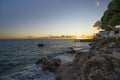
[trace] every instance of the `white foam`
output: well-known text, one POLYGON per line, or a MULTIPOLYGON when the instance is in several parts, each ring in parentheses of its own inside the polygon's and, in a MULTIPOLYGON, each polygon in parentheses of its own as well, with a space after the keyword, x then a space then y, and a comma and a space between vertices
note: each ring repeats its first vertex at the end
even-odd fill
POLYGON ((63 54, 58 56, 54 57, 56 58, 59 58, 60 59, 62 63, 72 62, 75 56, 75 54, 63 54))
POLYGON ((19 72, 14 73, 4 76, 0 77, 0 80, 55 80, 55 77, 53 73, 51 73, 48 71, 47 70, 45 71, 42 70, 41 65, 37 65, 33 64, 31 65, 30 65, 24 68, 24 70, 19 72))

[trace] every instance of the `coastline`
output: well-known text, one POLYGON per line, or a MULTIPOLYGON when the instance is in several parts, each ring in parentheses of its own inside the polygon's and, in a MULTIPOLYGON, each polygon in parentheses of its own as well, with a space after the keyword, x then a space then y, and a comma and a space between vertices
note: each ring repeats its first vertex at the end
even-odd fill
POLYGON ((116 40, 118 39, 112 38, 104 38, 106 39, 101 39, 96 42, 91 43, 90 45, 91 47, 89 51, 81 51, 76 53, 75 57, 72 62, 70 62, 63 64, 59 67, 55 73, 56 79, 57 80, 119 80, 120 78, 120 52, 119 48, 120 50, 120 45, 118 41, 116 40))
POLYGON ((28 66, 24 67, 23 71, 17 72, 16 73, 3 76, 0 77, 0 79, 5 80, 12 80, 13 77, 16 80, 26 79, 41 80, 119 80, 120 78, 120 49, 120 41, 115 38, 105 38, 103 39, 99 39, 95 42, 93 42, 89 43, 89 46, 82 46, 78 48, 77 46, 71 47, 66 48, 65 53, 57 56, 47 56, 40 59, 33 64, 28 66), (42 63, 42 67, 41 65, 42 63))
MULTIPOLYGON (((58 41, 58 42, 56 41, 58 43, 52 44, 54 43, 45 43, 45 46, 42 48, 36 47, 38 46, 36 44, 41 41, 35 40, 34 39, 34 44, 29 46, 35 47, 33 48, 36 50, 33 52, 37 52, 36 49, 39 50, 46 50, 48 49, 53 50, 57 52, 59 52, 59 53, 51 54, 43 56, 39 55, 36 55, 38 58, 34 58, 37 59, 33 61, 35 62, 32 62, 30 60, 28 61, 32 63, 29 63, 25 65, 18 66, 14 68, 10 69, 7 71, 1 74, 0 77, 1 80, 10 80, 14 79, 16 80, 27 79, 31 79, 38 80, 36 79, 40 80, 39 79, 41 80, 43 78, 43 80, 49 80, 50 77, 51 79, 52 80, 56 80, 53 78, 55 78, 53 73, 46 69, 42 69, 42 66, 39 66, 39 63, 37 66, 35 63, 37 60, 43 57, 47 56, 51 56, 53 58, 60 58, 61 60, 61 64, 65 64, 69 62, 72 62, 75 56, 75 53, 79 51, 78 50, 83 48, 87 46, 89 44, 87 43, 83 44, 85 43, 80 44, 82 43, 76 43, 73 41, 58 41), (46 76, 46 78, 44 78, 42 77, 46 76)), ((27 41, 25 39, 25 42, 26 44, 31 43, 31 41, 33 42, 33 40, 32 40, 29 41, 28 42, 28 43, 26 43, 27 41)), ((26 46, 22 48, 27 48, 27 50, 31 52, 30 50, 33 50, 30 48, 29 50, 26 46)), ((16 39, 15 41, 12 40, 13 43, 14 41, 16 43, 16 39)), ((17 41, 21 43, 21 41, 17 40, 17 41)), ((36 54, 34 53, 30 53, 33 54, 35 55, 36 54)), ((18 51, 22 51, 21 49, 18 51)), ((22 42, 24 42, 23 39, 22 42)), ((51 41, 54 42, 55 42, 55 41, 51 41)), ((30 57, 26 58, 27 59, 30 57)), ((11 43, 11 41, 9 42, 11 43)), ((9 46, 8 44, 7 46, 9 46)), ((20 55, 19 57, 21 57, 20 55)))

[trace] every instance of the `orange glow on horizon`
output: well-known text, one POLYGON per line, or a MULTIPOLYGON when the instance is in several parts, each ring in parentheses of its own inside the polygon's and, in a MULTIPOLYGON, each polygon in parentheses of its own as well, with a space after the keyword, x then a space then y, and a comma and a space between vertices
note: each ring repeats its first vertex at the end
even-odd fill
POLYGON ((65 35, 55 36, 50 37, 52 36, 45 36, 47 35, 43 36, 45 35, 36 34, 30 35, 32 36, 21 34, 13 34, 15 35, 11 34, 0 34, 0 39, 37 39, 41 38, 54 39, 92 39, 94 37, 95 33, 92 33, 90 34, 75 35, 67 35, 69 36, 65 35))
POLYGON ((97 33, 92 33, 90 34, 82 34, 80 37, 80 39, 93 39, 96 34, 97 33))

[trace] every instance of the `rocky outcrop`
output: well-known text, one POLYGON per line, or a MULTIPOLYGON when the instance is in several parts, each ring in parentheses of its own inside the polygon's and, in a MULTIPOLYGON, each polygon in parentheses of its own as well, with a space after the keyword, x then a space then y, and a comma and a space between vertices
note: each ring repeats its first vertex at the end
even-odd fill
POLYGON ((42 64, 43 66, 44 71, 45 70, 49 70, 51 72, 55 72, 58 67, 59 67, 61 63, 60 59, 56 58, 53 58, 49 56, 45 57, 44 57, 36 61, 36 64, 42 64))
POLYGON ((120 80, 120 45, 117 39, 115 38, 104 38, 106 39, 101 39, 96 42, 94 42, 90 44, 91 48, 88 52, 78 52, 75 57, 72 63, 70 64, 72 65, 67 66, 67 67, 64 71, 60 71, 58 72, 62 74, 57 75, 56 80, 68 80, 66 79, 75 80, 120 80), (67 76, 69 76, 66 74, 69 74, 73 77, 68 78, 67 76), (70 71, 72 72, 69 72, 70 71))
POLYGON ((116 42, 114 38, 110 39, 109 37, 108 39, 104 39, 98 42, 91 44, 92 48, 89 52, 83 52, 77 53, 75 58, 73 62, 74 71, 74 75, 76 79, 74 80, 119 80, 120 78, 120 50, 119 52, 120 47, 118 43, 116 42))
POLYGON ((78 53, 76 56, 76 57, 73 62, 74 70, 75 75, 74 75, 76 78, 76 80, 119 80, 120 78, 120 52, 108 52, 108 53, 105 51, 101 51, 103 52, 99 52, 95 54, 89 53, 78 53))
POLYGON ((104 49, 109 49, 109 50, 113 48, 120 48, 120 44, 118 40, 119 39, 117 39, 113 37, 114 38, 109 38, 101 39, 96 42, 94 42, 90 44, 91 48, 91 50, 98 50, 96 51, 104 49))

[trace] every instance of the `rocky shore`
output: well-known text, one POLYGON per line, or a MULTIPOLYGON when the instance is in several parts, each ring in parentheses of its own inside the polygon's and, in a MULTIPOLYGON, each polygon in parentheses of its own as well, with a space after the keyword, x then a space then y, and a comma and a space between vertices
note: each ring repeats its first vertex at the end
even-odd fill
POLYGON ((56 80, 120 80, 120 44, 118 39, 114 38, 107 38, 103 39, 100 39, 96 42, 94 42, 90 44, 91 48, 89 51, 85 52, 80 52, 76 53, 76 55, 73 61, 73 62, 65 64, 64 64, 60 67, 56 73, 56 80))
MULTIPOLYGON (((55 76, 56 76, 56 80, 120 80, 120 40, 115 38, 105 38, 103 39, 99 39, 95 42, 92 42, 90 45, 91 47, 89 51, 83 52, 77 52, 75 57, 73 61, 71 62, 61 64, 61 63, 60 59, 48 58, 46 59, 49 61, 42 62, 42 63, 47 70, 54 72, 55 76), (47 64, 47 68, 46 66, 47 64)), ((37 63, 39 63, 40 59, 37 63)))
POLYGON ((57 63, 54 65, 58 64, 57 68, 55 68, 54 72, 56 76, 56 80, 120 80, 120 41, 118 39, 114 38, 107 38, 103 39, 100 39, 95 42, 91 43, 90 45, 91 47, 89 51, 85 52, 77 52, 75 57, 73 61, 71 62, 65 63, 60 65, 60 63, 59 59, 57 59, 53 60, 57 63))

